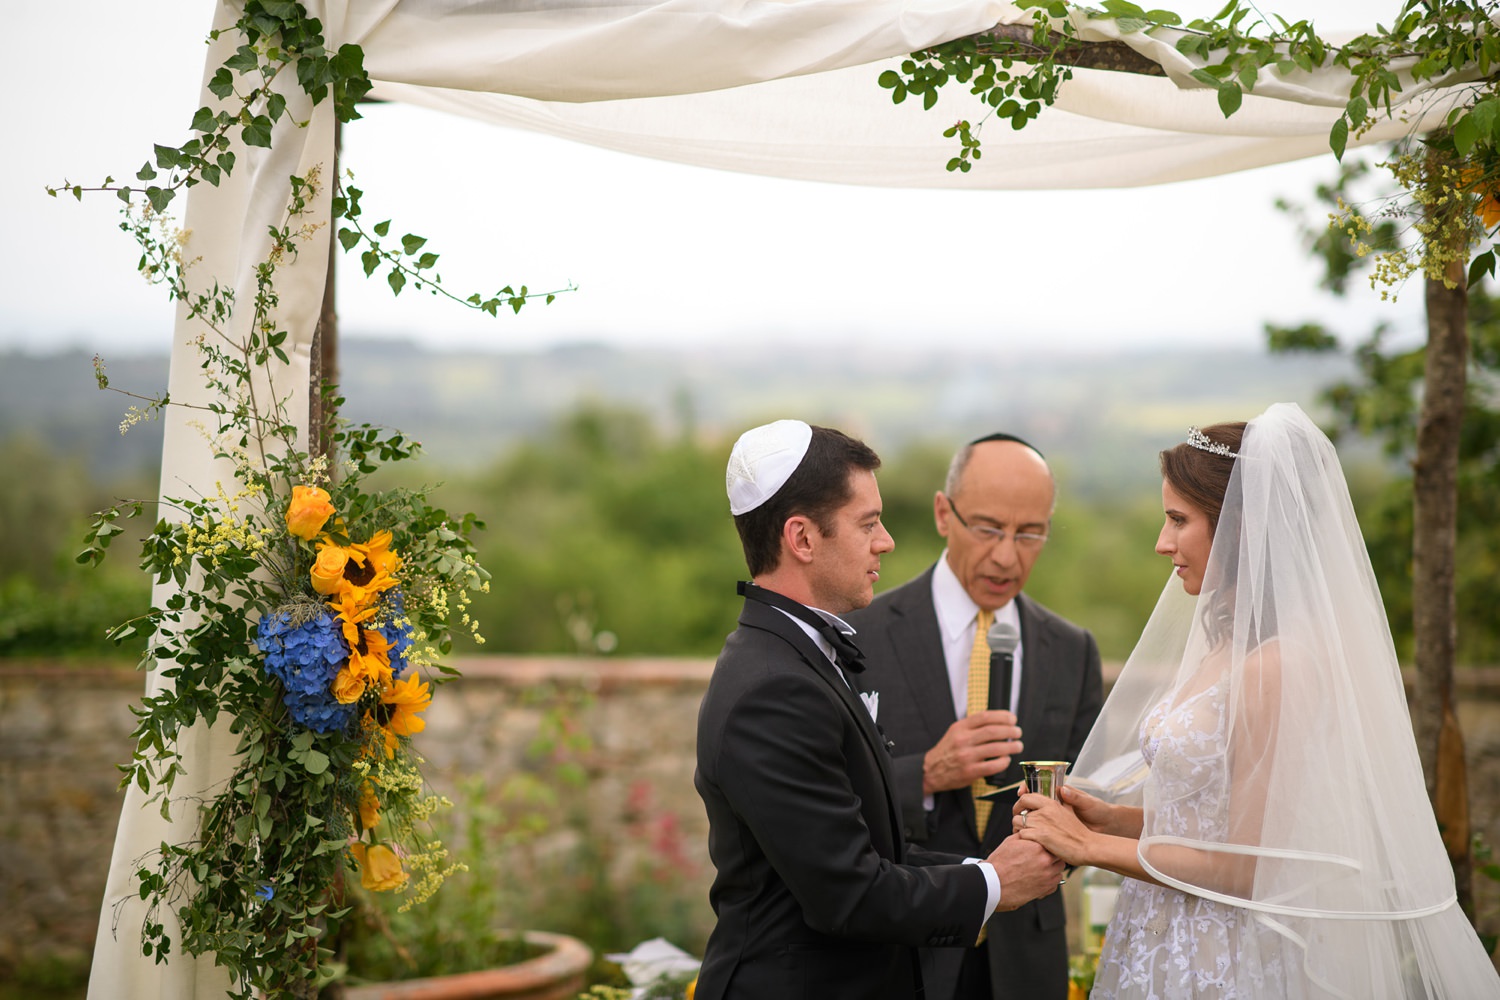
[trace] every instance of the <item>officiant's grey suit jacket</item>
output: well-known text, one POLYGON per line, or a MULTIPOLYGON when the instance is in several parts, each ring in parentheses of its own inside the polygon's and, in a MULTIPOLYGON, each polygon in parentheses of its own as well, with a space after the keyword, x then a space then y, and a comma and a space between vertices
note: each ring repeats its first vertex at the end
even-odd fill
POLYGON ((709 851, 717 872, 709 893, 718 920, 707 944, 695 996, 700 1000, 866 1000, 911 1000, 917 989, 916 946, 957 946, 977 939, 988 892, 979 868, 904 843, 892 780, 891 759, 867 709, 805 632, 782 612, 749 600, 714 669, 698 715, 696 784, 709 818, 709 851))
MULTIPOLYGON (((881 724, 894 746, 894 770, 906 839, 933 849, 970 856, 986 857, 1011 831, 1012 793, 996 803, 985 831, 977 831, 972 797, 966 788, 939 793, 930 814, 923 808, 922 758, 956 720, 932 593, 932 567, 916 578, 878 597, 868 608, 846 615, 866 660, 865 683, 881 691, 881 724)), ((1021 759, 1075 761, 1102 704, 1101 665, 1093 635, 1022 595, 1016 596, 1023 644, 1022 681, 1016 710, 1025 748, 1021 759)), ((1060 892, 992 917, 986 942, 995 1000, 1064 1000, 1068 989, 1064 902, 1060 892)), ((962 955, 955 949, 923 949, 922 958, 928 1000, 950 1000, 962 955)), ((1002 783, 1021 779, 1019 760, 1013 762, 1002 783)))

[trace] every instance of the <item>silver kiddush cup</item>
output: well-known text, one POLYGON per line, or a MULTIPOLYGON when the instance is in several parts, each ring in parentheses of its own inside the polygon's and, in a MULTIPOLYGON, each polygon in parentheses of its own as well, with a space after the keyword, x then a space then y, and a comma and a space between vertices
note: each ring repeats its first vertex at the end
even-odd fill
POLYGON ((1069 764, 1067 761, 1021 761, 1027 791, 1044 795, 1061 802, 1061 791, 1069 764))

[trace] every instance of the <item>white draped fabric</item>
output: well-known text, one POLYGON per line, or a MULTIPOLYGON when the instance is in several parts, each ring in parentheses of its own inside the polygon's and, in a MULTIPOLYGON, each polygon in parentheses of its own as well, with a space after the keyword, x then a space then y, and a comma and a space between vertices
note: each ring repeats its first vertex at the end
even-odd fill
MULTIPOLYGON (((1267 80, 1237 115, 1225 121, 1210 90, 1182 90, 1169 80, 1080 70, 1055 107, 1019 134, 1001 122, 988 128, 984 159, 967 175, 943 170, 955 144, 939 134, 948 121, 981 114, 973 99, 954 86, 929 113, 915 100, 897 108, 874 81, 886 63, 910 51, 1027 17, 1012 5, 988 0, 556 0, 504 3, 483 0, 305 0, 331 44, 359 43, 378 95, 653 157, 761 174, 866 185, 995 188, 1125 187, 1207 176, 1320 154, 1337 111, 1338 74, 1267 80)), ((290 112, 275 128, 273 150, 238 149, 240 166, 223 186, 192 189, 185 219, 194 286, 229 285, 243 304, 254 297, 254 266, 266 256, 268 227, 284 223, 290 175, 321 169, 323 186, 312 217, 326 221, 334 148, 333 111, 286 89, 290 112)), ((139 953, 140 908, 134 871, 158 843, 191 837, 194 815, 180 808, 169 823, 132 788, 123 809, 101 916, 89 997, 184 998, 222 996, 227 983, 209 958, 156 964, 139 953)), ((278 276, 279 315, 291 363, 270 374, 293 397, 288 412, 305 416, 308 360, 322 292, 330 231, 326 225, 310 236, 278 276)), ((161 490, 166 497, 205 493, 231 477, 185 411, 175 407, 167 417, 161 490)), ((211 794, 227 772, 234 742, 224 733, 197 732, 181 741, 187 774, 177 792, 211 794)), ((201 401, 205 393, 193 340, 204 331, 178 316, 169 387, 174 402, 201 401)), ((1128 40, 1183 79, 1190 68, 1166 41, 1128 40)), ((232 53, 228 34, 209 47, 204 81, 232 53)), ((1427 123, 1443 112, 1443 93, 1426 92, 1418 103, 1427 123)), ((232 26, 238 8, 225 1, 216 10, 215 26, 232 26)), ((1376 128, 1360 141, 1391 139, 1412 124, 1376 128)), ((216 104, 205 86, 201 104, 216 104)), ((148 691, 164 683, 153 673, 148 691)))

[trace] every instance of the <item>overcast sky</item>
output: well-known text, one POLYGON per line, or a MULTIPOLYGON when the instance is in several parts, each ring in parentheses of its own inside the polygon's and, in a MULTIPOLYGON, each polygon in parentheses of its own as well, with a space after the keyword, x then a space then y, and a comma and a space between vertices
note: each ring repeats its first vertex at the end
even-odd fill
MULTIPOLYGON (((1391 308, 1361 285, 1345 304, 1320 294, 1291 220, 1271 208, 1277 195, 1307 200, 1314 182, 1332 176, 1332 157, 1171 186, 1114 191, 988 192, 884 190, 752 177, 643 159, 402 106, 377 106, 345 130, 345 164, 369 193, 368 214, 426 236, 445 259, 444 281, 461 293, 523 282, 535 289, 577 283, 579 291, 497 323, 409 292, 393 303, 383 281, 365 283, 351 265, 340 269, 340 315, 346 336, 408 336, 435 345, 529 349, 582 339, 632 345, 710 344, 754 334, 784 345, 811 338, 881 349, 929 348, 935 339, 955 350, 1086 350, 1209 339, 1224 345, 1259 346, 1262 322, 1319 318, 1352 337, 1381 318, 1408 325, 1420 314, 1419 289, 1391 308), (901 249, 913 233, 956 232, 960 220, 984 238, 919 254, 901 249), (789 218, 812 223, 819 240, 787 239, 789 218), (1005 278, 1024 264, 1024 284, 1005 278)), ((74 346, 106 351, 168 349, 172 309, 162 293, 134 276, 135 251, 108 196, 77 203, 45 196, 44 185, 132 176, 156 142, 180 143, 195 107, 211 4, 200 0, 153 0, 149 5, 89 0, 69 4, 25 3, 8 13, 15 44, 0 65, 0 120, 8 150, 0 169, 8 232, 0 247, 0 348, 74 346)), ((1327 25, 1354 24, 1391 5, 1360 0, 1290 0, 1277 9, 1327 25)), ((1213 3, 1166 5, 1186 12, 1219 6, 1213 3)))

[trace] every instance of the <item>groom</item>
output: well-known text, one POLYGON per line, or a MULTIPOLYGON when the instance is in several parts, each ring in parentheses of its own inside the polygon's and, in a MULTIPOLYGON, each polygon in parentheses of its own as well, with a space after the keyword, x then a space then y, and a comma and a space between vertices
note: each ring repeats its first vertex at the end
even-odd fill
POLYGON ((1063 866, 1034 845, 1014 837, 981 861, 911 849, 904 842, 887 744, 876 723, 878 693, 860 688, 861 657, 839 615, 870 603, 881 556, 895 544, 880 521, 881 502, 874 474, 880 460, 867 446, 835 430, 784 420, 750 430, 737 441, 730 458, 725 484, 753 583, 740 586, 746 600, 737 631, 729 635, 700 708, 695 783, 710 819, 709 851, 717 872, 709 897, 719 921, 708 942, 696 992, 698 1000, 849 997, 912 1000, 922 989, 915 947, 969 946, 996 908, 1011 909, 1056 890, 1063 866))

